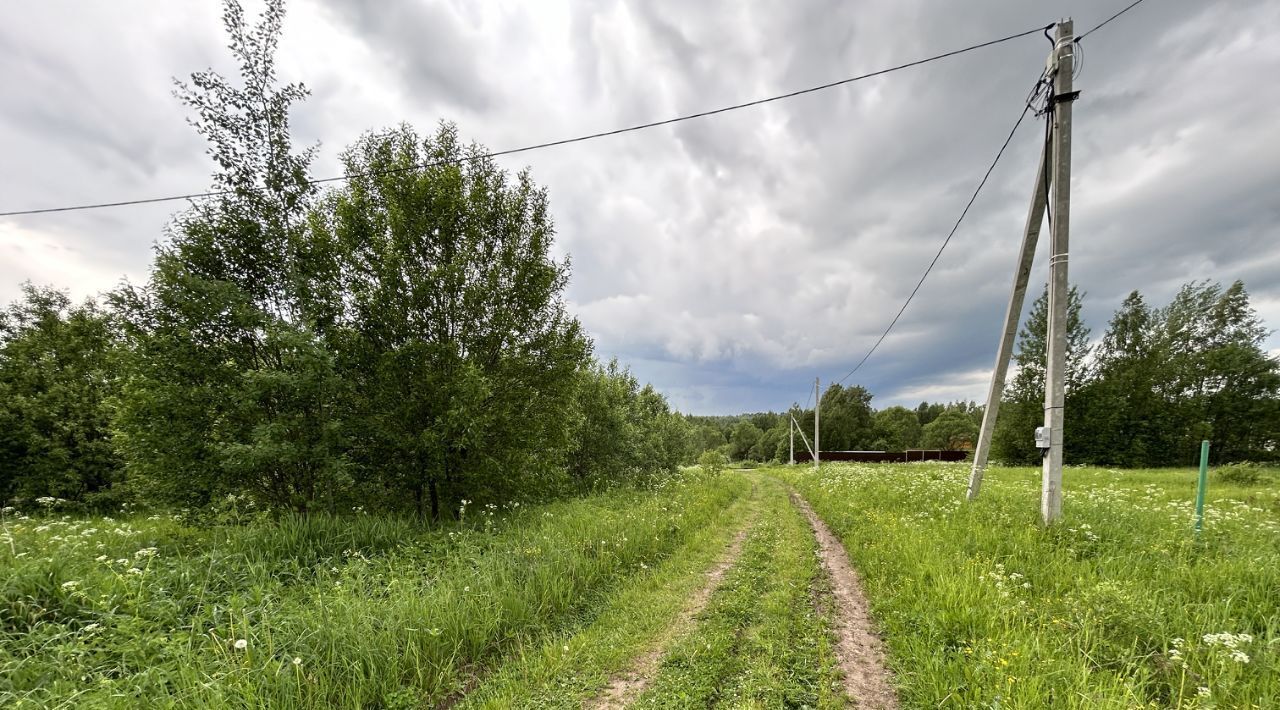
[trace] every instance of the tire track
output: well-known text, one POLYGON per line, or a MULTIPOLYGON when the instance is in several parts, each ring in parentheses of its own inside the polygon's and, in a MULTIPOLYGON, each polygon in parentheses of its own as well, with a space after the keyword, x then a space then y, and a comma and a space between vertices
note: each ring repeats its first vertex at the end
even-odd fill
POLYGON ((817 539, 823 568, 830 580, 831 594, 836 604, 832 614, 837 636, 836 650, 847 693, 858 708, 875 708, 883 710, 894 710, 899 707, 892 675, 886 664, 882 641, 878 635, 856 573, 850 565, 846 551, 841 543, 801 496, 793 491, 790 495, 792 501, 807 517, 817 539))
POLYGON ((601 694, 583 706, 595 710, 619 710, 628 706, 646 689, 655 675, 660 661, 674 641, 683 636, 693 628, 695 619, 706 607, 712 595, 722 582, 725 575, 737 562, 740 557, 749 532, 754 525, 757 515, 753 514, 749 520, 735 535, 723 554, 706 573, 706 582, 692 596, 673 622, 659 637, 652 647, 634 660, 627 670, 612 677, 601 694))

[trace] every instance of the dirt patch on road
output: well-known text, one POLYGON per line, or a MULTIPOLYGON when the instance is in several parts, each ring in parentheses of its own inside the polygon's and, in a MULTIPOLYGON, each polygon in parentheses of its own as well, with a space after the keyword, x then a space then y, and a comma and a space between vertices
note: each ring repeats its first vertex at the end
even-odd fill
POLYGON ((819 545, 819 553, 825 572, 829 576, 831 592, 835 605, 831 615, 835 623, 839 666, 843 674, 846 691, 858 708, 896 709, 898 705, 892 674, 886 666, 882 642, 876 631, 856 573, 850 564, 844 547, 803 498, 793 491, 791 501, 803 511, 812 526, 819 545))
POLYGON ((597 710, 616 710, 627 707, 645 690, 654 676, 661 658, 673 641, 681 637, 691 629, 697 616, 706 608, 711 596, 741 555, 745 541, 755 519, 746 524, 735 536, 723 554, 706 573, 706 581, 689 599, 676 618, 658 637, 652 647, 636 659, 626 671, 613 677, 601 694, 584 706, 597 710))

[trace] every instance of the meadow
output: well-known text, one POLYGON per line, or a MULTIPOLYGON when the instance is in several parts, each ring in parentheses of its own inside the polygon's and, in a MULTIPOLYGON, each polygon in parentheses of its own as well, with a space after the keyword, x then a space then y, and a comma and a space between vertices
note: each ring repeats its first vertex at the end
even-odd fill
POLYGON ((1193 533, 1195 471, 1068 468, 1063 522, 1047 529, 1038 523, 1039 469, 990 469, 981 497, 973 504, 963 502, 969 467, 963 464, 837 465, 781 471, 845 543, 885 637, 903 706, 986 708, 1280 707, 1280 497, 1274 471, 1252 485, 1233 485, 1211 477, 1202 534, 1193 533))
POLYGON ((978 502, 963 503, 967 465, 931 464, 775 467, 707 476, 694 468, 656 483, 547 504, 463 505, 455 522, 436 525, 356 510, 344 515, 270 516, 231 500, 218 521, 197 524, 157 511, 93 517, 63 513, 52 500, 33 510, 5 510, 0 536, 0 706, 20 708, 242 707, 318 708, 841 707, 845 705, 833 629, 833 601, 811 528, 789 496, 797 491, 845 544, 882 635, 902 707, 1011 708, 1263 708, 1280 706, 1280 495, 1271 472, 1243 485, 1212 481, 1201 535, 1192 532, 1194 471, 1068 469, 1063 523, 1045 530, 1038 520, 1038 470, 993 468, 978 502), (601 702, 621 676, 632 680, 623 702, 601 702))
POLYGON ((465 511, 460 524, 429 529, 411 520, 367 515, 290 517, 195 528, 165 514, 82 518, 45 511, 6 511, 0 542, 0 706, 17 708, 96 707, 425 707, 459 696, 492 666, 530 644, 540 644, 591 619, 621 582, 685 549, 689 542, 732 523, 733 505, 750 487, 742 478, 704 481, 693 476, 671 478, 647 490, 621 491, 533 507, 510 504, 465 511))

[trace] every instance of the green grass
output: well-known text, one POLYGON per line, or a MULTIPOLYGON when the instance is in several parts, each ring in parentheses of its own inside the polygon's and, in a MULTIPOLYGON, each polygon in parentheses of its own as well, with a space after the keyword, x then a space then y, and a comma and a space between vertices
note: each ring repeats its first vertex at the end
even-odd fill
POLYGON ((543 506, 467 512, 468 525, 428 530, 408 521, 366 516, 295 518, 237 526, 192 528, 168 516, 81 519, 9 513, 0 530, 0 707, 351 707, 388 708, 429 706, 469 687, 519 652, 581 627, 606 607, 615 589, 699 539, 708 527, 724 528, 726 512, 751 486, 739 476, 726 476, 718 482, 672 480, 653 491, 617 492, 543 506))
POLYGON ((686 544, 664 560, 636 574, 611 594, 607 603, 588 625, 545 639, 542 644, 519 649, 512 660, 498 669, 456 707, 460 708, 576 708, 602 692, 612 675, 627 668, 631 660, 649 649, 665 635, 691 596, 707 581, 705 573, 725 551, 735 533, 756 516, 760 504, 755 485, 751 496, 738 499, 721 516, 691 535, 686 544))
POLYGON ((1039 524, 1039 470, 993 468, 977 503, 962 503, 968 470, 965 464, 836 465, 821 468, 796 467, 782 471, 845 542, 884 634, 905 707, 995 708, 1280 707, 1280 494, 1274 484, 1242 487, 1211 482, 1204 530, 1198 542, 1192 534, 1195 471, 1123 471, 1071 468, 1065 473, 1064 519, 1047 530, 1039 524))
POLYGON ((729 572, 719 590, 712 597, 694 632, 677 642, 663 661, 651 687, 639 698, 636 707, 702 708, 719 706, 769 708, 842 707, 843 701, 834 659, 829 620, 815 611, 815 596, 824 594, 814 536, 802 514, 789 501, 786 487, 773 477, 758 477, 764 508, 745 545, 739 563, 729 572))

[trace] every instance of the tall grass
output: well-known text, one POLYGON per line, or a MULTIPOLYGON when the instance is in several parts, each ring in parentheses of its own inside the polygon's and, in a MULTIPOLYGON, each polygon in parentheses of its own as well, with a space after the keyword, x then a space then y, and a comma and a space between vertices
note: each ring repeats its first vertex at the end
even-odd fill
POLYGON ((911 464, 906 465, 827 465, 818 472, 797 468, 783 471, 845 542, 885 635, 907 707, 1232 707, 1280 707, 1280 497, 1274 487, 1211 486, 1204 531, 1198 540, 1192 530, 1194 471, 1067 470, 1064 521, 1047 529, 1038 521, 1038 469, 993 469, 977 503, 963 503, 967 465, 911 464))
POLYGON ((116 520, 8 513, 0 535, 0 705, 18 707, 421 707, 462 691, 513 648, 591 616, 609 590, 636 571, 662 559, 744 493, 748 484, 735 477, 716 482, 672 479, 649 491, 621 491, 537 507, 506 506, 465 511, 463 525, 425 530, 411 521, 373 516, 316 516, 211 528, 191 528, 166 515, 116 520))

